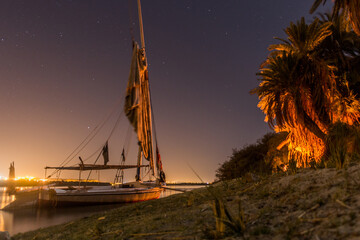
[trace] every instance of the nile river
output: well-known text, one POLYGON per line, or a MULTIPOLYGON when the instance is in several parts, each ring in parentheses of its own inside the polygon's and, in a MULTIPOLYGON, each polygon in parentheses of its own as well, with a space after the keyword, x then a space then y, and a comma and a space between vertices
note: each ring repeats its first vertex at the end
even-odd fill
MULTIPOLYGON (((28 208, 19 210, 5 211, 0 210, 0 231, 8 231, 12 235, 21 232, 25 232, 41 228, 68 222, 74 220, 89 216, 96 213, 100 213, 115 208, 124 206, 120 204, 114 205, 100 205, 79 207, 49 208, 28 208)), ((10 202, 14 200, 14 196, 10 196, 5 192, 5 188, 0 188, 1 199, 0 208, 2 208, 10 202)), ((184 185, 179 186, 171 186, 171 188, 186 189, 192 189, 204 186, 184 185)), ((165 190, 160 197, 165 197, 181 192, 169 190, 165 190)))

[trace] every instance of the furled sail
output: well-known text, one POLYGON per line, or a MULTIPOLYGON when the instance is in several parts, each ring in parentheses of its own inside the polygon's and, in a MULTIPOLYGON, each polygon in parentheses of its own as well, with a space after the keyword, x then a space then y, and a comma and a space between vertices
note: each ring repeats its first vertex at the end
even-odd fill
POLYGON ((140 49, 137 43, 133 42, 133 52, 128 84, 127 86, 124 110, 137 135, 138 139, 144 158, 148 160, 152 169, 154 170, 152 141, 151 122, 151 111, 149 87, 147 63, 144 49, 140 49))

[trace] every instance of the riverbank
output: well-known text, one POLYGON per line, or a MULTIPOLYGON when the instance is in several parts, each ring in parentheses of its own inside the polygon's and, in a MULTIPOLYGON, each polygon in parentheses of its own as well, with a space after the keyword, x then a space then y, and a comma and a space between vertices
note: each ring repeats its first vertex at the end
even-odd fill
POLYGON ((296 174, 292 175, 281 174, 263 178, 250 175, 245 178, 217 184, 209 188, 196 189, 190 192, 179 194, 156 200, 127 205, 107 212, 60 225, 13 236, 13 239, 194 239, 195 235, 199 239, 245 237, 250 239, 352 239, 360 238, 360 230, 360 165, 356 165, 344 170, 327 169, 313 170, 309 169, 301 170, 296 174), (223 222, 228 222, 223 232, 220 222, 216 225, 215 215, 223 218, 223 222), (219 205, 225 204, 225 209, 219 207, 216 215, 213 210, 214 201, 217 197, 219 205), (239 220, 244 219, 244 224, 239 220), (226 212, 232 219, 228 218, 226 212))

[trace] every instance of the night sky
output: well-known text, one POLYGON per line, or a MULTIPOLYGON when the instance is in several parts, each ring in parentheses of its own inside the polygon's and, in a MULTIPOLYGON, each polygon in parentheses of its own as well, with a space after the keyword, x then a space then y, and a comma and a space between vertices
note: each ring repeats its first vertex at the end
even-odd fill
MULTIPOLYGON (((142 5, 145 37, 156 129, 165 172, 169 181, 198 181, 190 166, 206 181, 212 181, 218 166, 232 154, 232 150, 254 142, 271 130, 264 121, 264 114, 257 108, 258 98, 248 93, 258 84, 256 73, 261 63, 268 55, 267 46, 275 41, 274 36, 285 37, 283 29, 304 15, 308 21, 312 18, 308 13, 314 0, 258 0, 254 1, 222 0, 183 1, 175 0, 143 0, 142 5)), ((10 162, 15 161, 16 175, 44 177, 44 166, 59 165, 98 124, 116 107, 122 111, 122 105, 116 104, 124 98, 131 59, 131 41, 130 26, 133 26, 135 38, 139 42, 136 3, 125 0, 72 1, 28 0, 2 0, 0 10, 0 175, 7 176, 10 162)), ((118 163, 128 125, 124 117, 116 134, 119 139, 110 140, 110 157, 113 164, 118 163)), ((102 135, 80 155, 85 157, 100 147, 112 127, 108 127, 102 135)), ((113 171, 101 174, 106 180, 113 180, 113 171)), ((128 163, 135 163, 135 154, 129 154, 128 163)), ((130 145, 133 152, 137 149, 136 142, 130 145)), ((131 171, 127 179, 134 178, 131 171)))

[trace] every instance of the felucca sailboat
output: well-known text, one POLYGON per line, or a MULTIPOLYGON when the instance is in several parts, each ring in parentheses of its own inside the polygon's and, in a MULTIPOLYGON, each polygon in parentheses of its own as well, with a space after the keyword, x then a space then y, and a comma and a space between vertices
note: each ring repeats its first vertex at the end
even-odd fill
POLYGON ((159 152, 157 145, 157 140, 153 133, 153 127, 152 108, 150 94, 148 74, 148 67, 146 55, 142 21, 140 0, 138 0, 138 8, 141 42, 141 47, 135 42, 133 42, 133 47, 131 65, 125 100, 124 110, 127 117, 136 132, 139 148, 137 163, 133 165, 127 165, 123 164, 117 165, 108 165, 108 148, 107 141, 102 150, 102 154, 104 158, 104 164, 85 164, 80 157, 80 163, 76 166, 46 167, 46 169, 54 169, 57 171, 68 170, 85 171, 115 169, 121 171, 125 169, 136 168, 136 174, 134 182, 109 186, 85 186, 62 188, 49 187, 40 191, 39 198, 39 203, 56 205, 65 204, 90 204, 113 203, 119 203, 143 201, 159 198, 161 191, 163 190, 162 185, 165 184, 165 177, 159 152), (143 167, 149 167, 151 174, 155 177, 155 181, 142 182, 141 173, 143 167), (146 162, 141 161, 146 160, 146 162))

